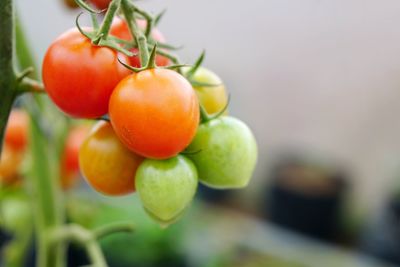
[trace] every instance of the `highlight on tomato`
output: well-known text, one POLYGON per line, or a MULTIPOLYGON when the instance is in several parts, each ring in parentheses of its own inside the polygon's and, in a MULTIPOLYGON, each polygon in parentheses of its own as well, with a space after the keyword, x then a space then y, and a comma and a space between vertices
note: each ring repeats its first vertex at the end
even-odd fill
POLYGON ((199 106, 197 97, 190 83, 181 75, 174 71, 166 69, 148 69, 138 73, 134 73, 120 82, 115 89, 110 99, 109 110, 110 119, 113 127, 117 135, 120 139, 129 149, 142 156, 155 159, 165 159, 175 156, 189 145, 195 135, 199 121, 199 106))
MULTIPOLYGON (((120 18, 115 17, 110 30, 110 34, 124 40, 131 41, 133 38, 130 31, 126 21, 120 18)), ((136 55, 129 57, 130 66, 140 68, 141 67, 140 60, 138 53, 138 48, 133 48, 129 50, 136 55)), ((161 43, 167 42, 164 36, 157 28, 153 27, 152 29, 151 36, 156 42, 161 43)), ((166 57, 160 55, 156 55, 155 60, 157 66, 166 66, 170 64, 170 60, 166 57)), ((147 22, 141 19, 137 19, 137 23, 140 28, 144 30, 146 28, 147 22)))
POLYGON ((199 180, 206 185, 210 187, 223 189, 234 188, 241 188, 247 186, 254 171, 257 159, 257 145, 253 134, 246 124, 235 118, 227 116, 223 116, 209 121, 200 125, 195 138, 188 148, 187 151, 196 151, 196 153, 189 153, 188 156, 196 165, 199 175, 199 180))
POLYGON ((69 131, 66 138, 61 160, 60 172, 61 178, 61 185, 63 189, 69 189, 76 185, 79 180, 80 169, 79 168, 79 153, 80 147, 86 138, 90 130, 89 125, 84 124, 78 125, 72 127, 69 131))
POLYGON ((136 171, 143 158, 128 150, 120 141, 117 137, 110 123, 103 121, 99 121, 93 128, 89 135, 80 147, 79 156, 79 163, 82 174, 89 185, 97 191, 103 194, 113 196, 125 195, 135 191, 135 179, 136 171))
MULTIPOLYGON (((124 55, 109 48, 97 46, 93 45, 90 40, 81 34, 78 30, 74 28, 66 32, 56 39, 47 50, 43 63, 42 72, 43 81, 48 94, 53 101, 62 111, 71 116, 79 118, 94 118, 102 116, 108 112, 108 104, 111 93, 120 80, 126 76, 131 72, 118 62, 118 58, 127 64, 128 58, 124 55)), ((85 29, 87 32, 91 29, 85 29)))
POLYGON ((136 187, 143 206, 148 214, 154 219, 162 224, 167 224, 171 223, 177 219, 191 202, 196 192, 198 183, 196 167, 189 159, 181 155, 165 160, 161 160, 145 159, 138 169, 136 176, 136 187))

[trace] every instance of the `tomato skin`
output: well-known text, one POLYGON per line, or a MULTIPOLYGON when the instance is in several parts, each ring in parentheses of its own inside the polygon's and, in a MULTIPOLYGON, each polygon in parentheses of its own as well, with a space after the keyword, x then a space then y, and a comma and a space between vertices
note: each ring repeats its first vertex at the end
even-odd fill
POLYGON ((210 187, 217 188, 241 188, 247 186, 253 173, 257 159, 257 145, 254 137, 250 129, 242 122, 236 118, 225 116, 200 125, 196 136, 191 144, 188 148, 188 151, 198 151, 200 152, 187 155, 195 164, 199 174, 199 178, 201 182, 210 187))
MULTIPOLYGON (((227 105, 228 99, 227 92, 225 87, 221 79, 213 72, 203 67, 199 67, 193 75, 192 78, 195 82, 217 85, 215 86, 195 86, 193 87, 195 90, 200 102, 208 113, 211 114, 216 113, 220 111, 227 105)), ((184 72, 186 72, 190 69, 185 67, 184 72)))
POLYGON ((197 98, 189 82, 181 75, 171 70, 163 69, 151 69, 132 74, 121 81, 115 89, 110 99, 109 112, 111 122, 117 135, 124 144, 130 149, 136 153, 145 157, 157 159, 165 159, 175 156, 189 145, 195 134, 199 123, 199 108, 197 98))
POLYGON ((111 1, 112 0, 90 0, 91 3, 96 7, 101 10, 107 9, 111 1))
POLYGON ((8 121, 5 133, 5 144, 14 150, 19 151, 23 151, 26 147, 28 142, 28 138, 29 116, 24 110, 15 109, 11 111, 8 121))
POLYGON ((187 158, 181 155, 165 160, 159 160, 145 159, 138 169, 136 176, 136 186, 139 196, 144 207, 149 214, 158 221, 163 222, 169 222, 179 216, 190 203, 194 196, 197 189, 198 182, 196 169, 193 163, 187 158))
POLYGON ((133 153, 123 146, 115 134, 110 123, 102 121, 96 124, 88 137, 81 146, 79 154, 79 162, 81 171, 87 182, 97 191, 106 195, 114 196, 130 194, 135 191, 135 177, 136 171, 143 158, 133 153))
MULTIPOLYGON (((115 17, 112 24, 110 31, 112 35, 124 40, 130 41, 132 40, 132 36, 125 20, 121 19, 122 18, 115 17)), ((163 35, 157 28, 153 28, 151 34, 152 38, 156 41, 160 43, 164 43, 167 41, 163 35)), ((156 55, 155 61, 157 66, 166 66, 170 64, 170 60, 166 57, 160 55, 156 55)), ((129 57, 130 65, 137 68, 141 67, 139 55, 135 56, 129 57)), ((141 29, 145 29, 147 24, 146 20, 137 20, 138 25, 141 29)), ((136 48, 129 50, 135 54, 138 54, 138 49, 136 48)))
POLYGON ((65 145, 62 158, 60 175, 61 173, 61 184, 64 189, 68 189, 73 187, 77 183, 79 176, 79 153, 80 147, 86 138, 90 130, 88 125, 79 125, 72 128, 71 129, 68 134, 65 141, 65 145))
POLYGON ((48 49, 44 58, 42 72, 43 80, 47 93, 56 105, 63 111, 71 116, 81 118, 94 118, 99 117, 107 113, 109 97, 117 83, 131 72, 118 62, 118 58, 124 62, 128 62, 127 57, 106 47, 100 47, 92 45, 90 40, 85 37, 76 29, 71 29, 63 34, 57 39, 52 44, 48 49))

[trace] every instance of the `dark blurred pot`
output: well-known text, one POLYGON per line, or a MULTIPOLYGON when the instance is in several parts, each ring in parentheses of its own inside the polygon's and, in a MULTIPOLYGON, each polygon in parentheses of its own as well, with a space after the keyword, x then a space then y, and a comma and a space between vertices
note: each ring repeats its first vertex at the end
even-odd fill
POLYGON ((370 225, 365 232, 361 241, 361 249, 362 251, 371 255, 398 265, 400 265, 400 199, 396 198, 393 198, 380 213, 378 218, 370 225))
POLYGON ((229 200, 233 192, 232 191, 234 190, 224 190, 214 189, 206 186, 200 183, 199 182, 198 190, 198 194, 197 196, 204 200, 213 204, 222 204, 229 200))
POLYGON ((338 233, 340 217, 339 213, 345 187, 344 178, 333 171, 316 165, 299 161, 287 161, 279 164, 274 168, 273 175, 273 182, 266 200, 267 206, 267 215, 271 222, 321 240, 333 241, 338 233))

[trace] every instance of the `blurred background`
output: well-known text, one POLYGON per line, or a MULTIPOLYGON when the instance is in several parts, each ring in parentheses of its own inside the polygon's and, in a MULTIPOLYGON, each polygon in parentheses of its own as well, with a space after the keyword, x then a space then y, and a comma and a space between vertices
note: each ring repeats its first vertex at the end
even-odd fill
MULTIPOLYGON (((400 266, 400 125, 398 119, 400 108, 400 32, 396 25, 400 24, 400 2, 393 0, 378 1, 370 0, 250 0, 246 1, 210 0, 145 0, 137 4, 153 12, 168 10, 159 27, 170 43, 185 46, 179 53, 186 63, 192 63, 204 48, 207 52, 205 66, 216 72, 223 79, 231 96, 230 113, 247 122, 256 135, 259 147, 259 159, 254 178, 247 189, 236 191, 218 191, 202 188, 192 211, 178 224, 165 231, 147 221, 149 235, 142 234, 144 242, 124 240, 121 244, 135 243, 141 256, 148 249, 171 248, 170 255, 184 260, 181 266, 400 266), (170 244, 179 244, 173 250, 170 244), (158 242, 165 242, 163 247, 158 242)), ((66 9, 62 1, 36 0, 17 0, 18 9, 39 65, 48 46, 60 33, 73 26, 78 11, 66 9)), ((117 210, 128 205, 133 218, 140 218, 141 210, 127 203, 135 202, 135 206, 139 206, 135 196, 116 200, 106 199, 106 203, 118 202, 109 210, 117 210)), ((162 260, 142 266, 179 266, 162 260)), ((168 250, 160 249, 147 257, 154 260, 168 250)), ((95 194, 94 199, 105 199, 95 194)), ((80 195, 87 195, 84 188, 80 195)), ((131 254, 136 251, 133 244, 131 254)))

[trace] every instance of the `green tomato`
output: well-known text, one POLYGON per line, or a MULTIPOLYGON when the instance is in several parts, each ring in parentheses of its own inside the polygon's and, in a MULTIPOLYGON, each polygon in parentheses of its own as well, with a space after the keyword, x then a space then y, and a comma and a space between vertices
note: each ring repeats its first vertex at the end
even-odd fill
POLYGON ((193 198, 197 189, 198 179, 197 171, 193 163, 188 159, 181 155, 165 160, 158 160, 148 159, 144 160, 137 170, 136 177, 136 189, 143 205, 146 211, 150 214, 152 218, 163 224, 167 224, 171 223, 182 214, 185 208, 189 205, 193 198))
POLYGON ((196 166, 199 174, 199 180, 207 186, 215 188, 241 188, 247 185, 253 173, 257 159, 257 145, 254 137, 250 129, 241 121, 232 117, 220 117, 220 118, 209 121, 201 125, 193 141, 187 149, 187 151, 199 151, 198 153, 188 154, 188 157, 192 159, 196 166))

